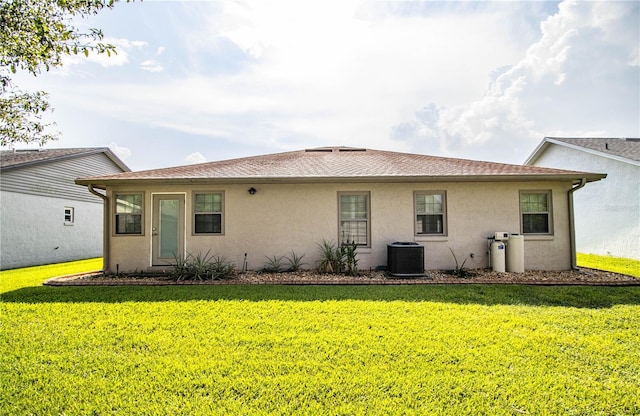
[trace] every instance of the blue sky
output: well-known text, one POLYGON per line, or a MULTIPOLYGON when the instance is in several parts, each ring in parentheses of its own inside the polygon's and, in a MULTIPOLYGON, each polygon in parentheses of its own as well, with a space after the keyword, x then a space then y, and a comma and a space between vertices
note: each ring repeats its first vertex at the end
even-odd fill
POLYGON ((147 1, 116 4, 115 8, 74 23, 80 28, 101 27, 106 40, 118 47, 118 56, 66 57, 64 66, 38 75, 19 74, 15 81, 24 89, 48 91, 55 111, 46 118, 55 122, 63 138, 45 147, 110 146, 134 171, 329 145, 342 145, 521 164, 545 136, 592 137, 640 137, 640 3, 635 1, 608 2, 473 2, 251 1, 147 1))

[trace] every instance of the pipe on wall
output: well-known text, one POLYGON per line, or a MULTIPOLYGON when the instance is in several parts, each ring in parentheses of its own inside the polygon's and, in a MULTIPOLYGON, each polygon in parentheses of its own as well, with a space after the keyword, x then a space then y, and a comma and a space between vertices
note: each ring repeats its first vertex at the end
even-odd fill
POLYGON ((571 264, 571 268, 575 270, 578 269, 577 264, 576 245, 575 230, 574 207, 573 196, 574 192, 581 188, 585 186, 587 182, 586 178, 582 178, 579 184, 571 188, 568 192, 568 204, 569 216, 570 238, 570 246, 571 264))
POLYGON ((103 207, 103 273, 106 274, 109 272, 109 264, 110 242, 109 244, 110 221, 109 198, 105 195, 99 192, 94 189, 92 184, 89 184, 88 187, 89 192, 103 199, 104 206, 103 207))

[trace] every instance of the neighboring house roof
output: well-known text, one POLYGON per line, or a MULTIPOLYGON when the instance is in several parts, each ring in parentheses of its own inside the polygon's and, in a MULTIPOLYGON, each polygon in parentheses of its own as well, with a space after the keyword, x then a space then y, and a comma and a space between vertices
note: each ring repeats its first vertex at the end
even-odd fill
POLYGON ((542 141, 525 162, 525 165, 533 165, 549 146, 553 144, 570 148, 636 165, 640 165, 640 138, 568 138, 546 137, 542 141))
POLYGON ((215 181, 220 183, 281 182, 341 182, 448 181, 493 181, 516 180, 572 180, 578 183, 582 177, 592 181, 600 180, 607 175, 529 166, 515 165, 384 151, 344 147, 324 147, 199 164, 76 179, 76 184, 91 185, 101 188, 111 184, 156 183, 184 184, 215 181))
POLYGON ((125 172, 130 172, 130 170, 108 147, 102 147, 98 148, 73 148, 51 149, 8 150, 0 151, 0 171, 5 171, 48 162, 65 160, 99 153, 103 153, 115 164, 125 172))

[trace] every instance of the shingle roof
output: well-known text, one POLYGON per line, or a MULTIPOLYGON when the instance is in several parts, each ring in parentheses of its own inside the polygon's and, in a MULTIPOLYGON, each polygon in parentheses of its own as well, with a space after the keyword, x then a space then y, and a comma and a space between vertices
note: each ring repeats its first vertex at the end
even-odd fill
POLYGON ((599 180, 606 175, 583 173, 557 169, 438 157, 424 155, 342 147, 325 147, 320 148, 257 156, 192 165, 125 173, 121 174, 78 179, 76 183, 86 185, 103 186, 107 184, 140 182, 191 183, 202 181, 233 182, 255 182, 262 181, 285 182, 358 181, 362 182, 375 181, 480 180, 532 179, 537 178, 576 180, 586 176, 591 180, 599 180))
POLYGON ((568 145, 574 147, 579 147, 594 152, 603 156, 626 159, 630 161, 640 162, 640 138, 571 138, 545 137, 541 145, 534 152, 525 163, 536 159, 539 153, 544 149, 543 145, 547 143, 553 143, 563 145, 568 145))
POLYGON ((71 148, 49 149, 10 150, 6 150, 0 151, 0 169, 5 170, 12 169, 42 163, 67 159, 79 157, 99 153, 104 153, 115 163, 125 171, 130 171, 130 169, 106 147, 98 148, 71 148))

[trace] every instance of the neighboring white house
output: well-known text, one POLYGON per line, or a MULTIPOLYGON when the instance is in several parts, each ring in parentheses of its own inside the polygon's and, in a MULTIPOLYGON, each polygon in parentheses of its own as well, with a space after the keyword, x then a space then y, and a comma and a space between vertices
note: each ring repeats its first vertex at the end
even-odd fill
POLYGON ((6 269, 103 256, 103 199, 86 191, 86 187, 77 186, 74 181, 77 177, 95 173, 108 174, 128 172, 129 168, 107 148, 70 148, 64 149, 8 150, 0 152, 0 269, 6 269))
POLYGON ((528 158, 524 164, 535 166, 602 172, 607 174, 606 180, 591 185, 586 189, 575 192, 575 218, 577 251, 584 253, 615 256, 640 260, 640 138, 564 138, 546 137, 528 158))
POLYGON ((424 246, 424 269, 454 269, 452 251, 467 268, 487 268, 487 239, 498 231, 524 234, 524 264, 527 269, 566 270, 573 266, 570 201, 574 189, 581 184, 602 179, 606 175, 581 172, 344 147, 319 148, 154 170, 79 178, 76 183, 105 191, 105 272, 132 272, 170 265, 179 257, 207 253, 227 257, 240 269, 246 255, 250 270, 261 268, 267 257, 291 254, 303 255, 308 267, 314 267, 320 258, 318 244, 325 240, 337 243, 348 241, 358 244, 359 265, 362 270, 387 265, 387 246, 394 242, 416 242, 424 246))

